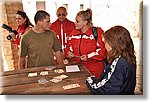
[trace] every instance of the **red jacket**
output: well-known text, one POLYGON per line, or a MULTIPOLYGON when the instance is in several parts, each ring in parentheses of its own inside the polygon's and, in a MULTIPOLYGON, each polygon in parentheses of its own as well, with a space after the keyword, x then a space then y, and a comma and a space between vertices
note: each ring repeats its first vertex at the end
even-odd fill
POLYGON ((92 32, 92 27, 91 27, 84 33, 83 34, 80 30, 76 30, 76 29, 72 31, 67 40, 67 43, 65 51, 66 55, 67 54, 69 50, 70 51, 74 53, 74 55, 78 56, 85 55, 87 56, 88 60, 83 62, 83 61, 80 60, 80 58, 75 58, 75 61, 78 62, 82 62, 89 71, 98 78, 99 78, 101 74, 103 71, 104 64, 103 61, 106 57, 106 50, 103 42, 102 39, 103 30, 100 28, 97 29, 98 35, 98 41, 95 40, 93 35, 92 32))
POLYGON ((65 34, 66 32, 66 37, 75 29, 75 25, 74 22, 71 21, 67 19, 63 22, 60 22, 58 19, 54 22, 53 22, 50 28, 52 30, 58 35, 61 45, 62 45, 62 41, 61 32, 61 24, 63 24, 63 35, 64 33, 63 38, 63 44, 67 43, 64 41, 66 41, 65 34))
POLYGON ((24 28, 25 24, 23 24, 19 26, 17 30, 18 34, 16 36, 16 40, 15 41, 11 41, 12 43, 17 45, 17 48, 20 44, 20 40, 22 35, 32 27, 30 26, 28 26, 25 30, 24 28))

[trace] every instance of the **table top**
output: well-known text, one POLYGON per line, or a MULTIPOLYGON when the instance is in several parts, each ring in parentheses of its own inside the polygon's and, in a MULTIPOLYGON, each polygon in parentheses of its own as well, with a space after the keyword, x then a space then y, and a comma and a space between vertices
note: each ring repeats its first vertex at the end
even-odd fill
POLYGON ((0 90, 2 90, 2 94, 6 95, 7 94, 18 94, 16 95, 25 94, 30 94, 37 95, 37 94, 44 95, 42 94, 49 95, 73 95, 78 94, 76 95, 82 94, 84 95, 91 94, 89 90, 86 85, 85 81, 87 77, 91 75, 87 69, 82 64, 78 64, 80 71, 74 72, 66 72, 66 68, 55 68, 51 70, 45 70, 46 67, 29 68, 25 69, 10 71, 2 72, 1 75, 0 80, 1 78, 2 82, 0 85, 0 90), (69 76, 66 78, 61 80, 60 82, 56 83, 49 81, 55 77, 60 76, 60 75, 64 75, 69 76), (74 85, 72 84, 78 84, 79 86, 79 87, 68 89, 64 89, 64 86, 70 85, 74 85), (37 82, 41 79, 45 79, 49 82, 45 84, 44 85, 37 82), (38 76, 30 77, 27 75, 30 73, 35 73, 36 71, 37 75, 38 76), (61 69, 65 72, 61 73, 57 73, 53 71, 58 69, 61 69), (48 71, 48 75, 41 75, 39 74, 43 71, 48 71))

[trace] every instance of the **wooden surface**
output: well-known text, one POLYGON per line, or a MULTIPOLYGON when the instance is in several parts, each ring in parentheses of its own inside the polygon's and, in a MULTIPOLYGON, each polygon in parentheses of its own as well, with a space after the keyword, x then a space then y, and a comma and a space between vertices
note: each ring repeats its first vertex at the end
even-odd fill
MULTIPOLYGON (((55 73, 53 68, 53 70, 47 71, 49 72, 48 75, 42 76, 40 74, 41 71, 45 71, 45 67, 31 68, 20 70, 9 71, 1 73, 1 77, 0 78, 2 83, 0 89, 2 92, 1 94, 38 94, 48 94, 65 95, 70 94, 68 95, 77 94, 82 94, 87 95, 85 94, 90 94, 90 92, 87 87, 85 81, 85 80, 90 74, 87 70, 83 65, 80 64, 78 65, 80 70, 79 72, 66 72, 66 68, 62 68, 64 71, 64 73, 55 73), (54 82, 49 81, 50 80, 54 77, 64 74, 68 76, 68 78, 64 79, 61 81, 57 83, 52 83, 54 82), (77 83, 81 86, 78 88, 71 89, 65 90, 63 88, 63 86, 71 84, 75 84, 77 83), (38 82, 39 79, 43 79, 43 78, 47 79, 49 82, 47 86, 40 85, 38 82), (28 77, 28 74, 32 72, 37 72, 38 74, 38 76, 32 77, 28 77)), ((55 69, 59 69, 57 68, 56 68, 55 69)))

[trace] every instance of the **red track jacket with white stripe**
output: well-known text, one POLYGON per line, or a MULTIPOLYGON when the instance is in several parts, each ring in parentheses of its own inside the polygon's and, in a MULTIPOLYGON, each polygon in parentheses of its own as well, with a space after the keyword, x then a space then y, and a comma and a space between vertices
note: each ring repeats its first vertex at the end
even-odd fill
MULTIPOLYGON (((61 29, 61 24, 63 24, 63 34, 67 33, 66 34, 67 37, 75 28, 75 26, 74 22, 71 21, 67 19, 63 22, 60 22, 58 19, 54 22, 53 22, 50 28, 52 30, 59 36, 60 43, 62 44, 62 40, 61 29)), ((65 39, 66 41, 65 35, 63 35, 63 44, 65 44, 65 39)))
POLYGON ((104 64, 103 61, 106 57, 106 50, 103 42, 102 39, 103 30, 100 28, 97 29, 98 35, 98 41, 96 41, 92 33, 92 26, 84 33, 83 33, 79 30, 75 29, 71 32, 69 36, 68 35, 67 43, 65 51, 67 57, 68 51, 70 51, 74 53, 74 55, 79 56, 86 55, 88 59, 87 61, 81 61, 81 59, 79 58, 75 58, 75 61, 78 62, 82 62, 83 65, 94 75, 95 75, 98 79, 103 71, 104 64))

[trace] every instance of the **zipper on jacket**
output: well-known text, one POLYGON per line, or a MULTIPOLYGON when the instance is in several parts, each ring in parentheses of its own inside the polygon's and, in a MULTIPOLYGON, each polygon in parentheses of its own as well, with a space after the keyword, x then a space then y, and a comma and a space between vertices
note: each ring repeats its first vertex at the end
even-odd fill
MULTIPOLYGON (((81 48, 80 49, 81 45, 83 35, 82 33, 79 45, 79 53, 81 57, 81 48)), ((80 59, 81 63, 82 61, 80 57, 80 59)))

